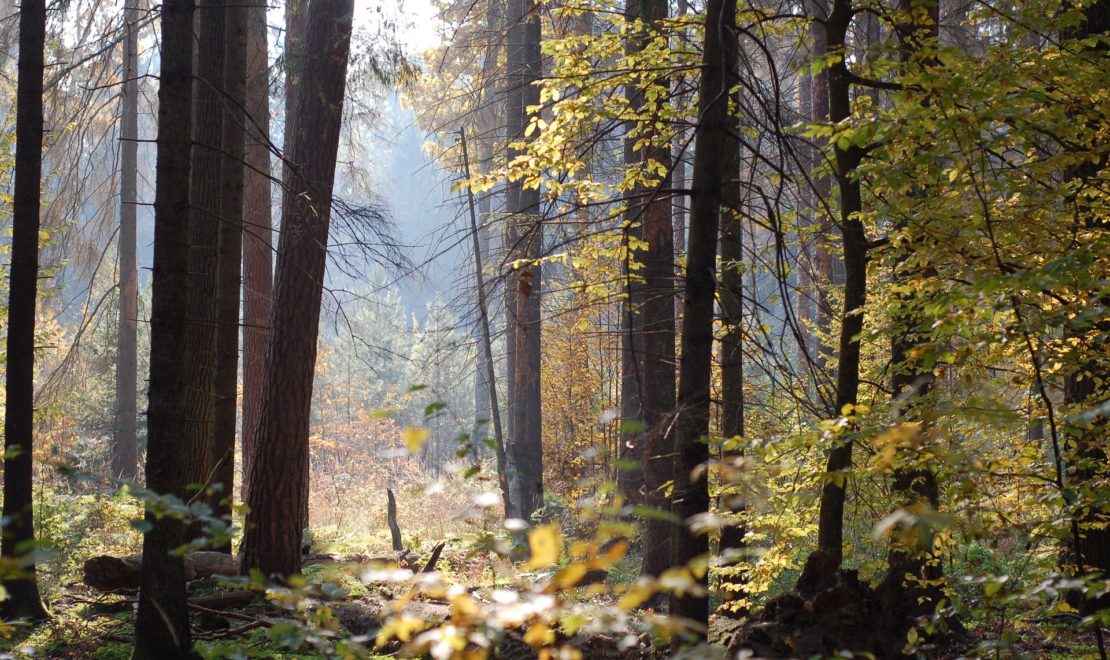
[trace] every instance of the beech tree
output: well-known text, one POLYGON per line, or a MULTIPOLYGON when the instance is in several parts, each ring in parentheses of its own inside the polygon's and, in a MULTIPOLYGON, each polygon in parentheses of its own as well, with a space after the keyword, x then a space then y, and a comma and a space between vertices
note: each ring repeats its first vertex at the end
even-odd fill
MULTIPOLYGON (((845 279, 835 381, 834 414, 850 416, 857 401, 860 382, 860 336, 866 299, 866 277, 869 243, 859 214, 862 209, 860 183, 855 174, 863 155, 863 147, 850 142, 834 144, 835 176, 839 192, 839 229, 841 233, 845 279)), ((835 438, 835 443, 829 450, 821 499, 817 548, 808 558, 798 583, 799 589, 809 589, 826 582, 839 568, 843 559, 843 527, 846 484, 852 459, 853 441, 850 430, 835 438)), ((834 0, 825 22, 825 52, 832 56, 828 61, 826 73, 828 83, 829 121, 834 124, 850 117, 852 80, 847 67, 845 39, 854 14, 851 0, 834 0)))
POLYGON ((11 261, 8 292, 5 395, 3 515, 5 522, 0 548, 0 555, 14 567, 15 575, 4 575, 3 586, 9 597, 0 603, 0 613, 6 619, 42 620, 47 617, 38 589, 34 556, 35 546, 33 466, 34 412, 35 323, 38 292, 43 139, 43 91, 46 6, 43 0, 26 0, 21 4, 19 14, 19 53, 16 98, 16 150, 12 218, 11 261))
POLYGON ((290 177, 285 183, 281 229, 274 286, 274 299, 259 424, 252 439, 255 455, 247 486, 248 515, 241 553, 243 570, 259 569, 266 575, 292 576, 300 571, 303 519, 297 514, 307 510, 309 420, 330 217, 352 25, 353 0, 310 4, 305 34, 304 77, 298 92, 294 140, 285 154, 290 177), (274 483, 287 485, 280 493, 274 493, 274 483))
POLYGON ((691 183, 691 198, 685 279, 675 440, 673 511, 683 522, 674 528, 671 565, 690 567, 691 590, 671 599, 671 613, 696 623, 701 639, 708 633, 708 536, 690 528, 694 517, 709 511, 708 477, 704 468, 709 459, 710 384, 712 371, 713 326, 717 273, 717 247, 724 188, 729 166, 736 163, 729 155, 728 103, 735 78, 735 64, 737 60, 735 0, 712 0, 707 4, 701 80, 698 96, 698 122, 695 128, 695 151, 691 183))

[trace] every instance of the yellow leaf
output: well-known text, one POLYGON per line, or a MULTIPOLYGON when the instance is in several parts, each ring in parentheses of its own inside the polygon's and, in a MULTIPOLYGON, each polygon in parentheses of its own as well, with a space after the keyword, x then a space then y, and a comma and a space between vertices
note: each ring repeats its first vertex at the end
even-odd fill
POLYGON ((402 433, 403 440, 410 453, 417 454, 430 437, 430 431, 424 427, 405 427, 402 433))
POLYGON ((655 594, 655 589, 649 583, 637 583, 626 593, 619 600, 618 605, 622 611, 630 611, 645 602, 655 594))
POLYGON ((534 622, 524 634, 524 641, 534 648, 553 643, 555 638, 554 633, 544 622, 534 622))
POLYGON ((587 573, 587 565, 583 563, 571 563, 556 573, 551 580, 549 586, 550 590, 557 591, 567 589, 573 587, 578 584, 587 573))
POLYGON ((543 568, 555 564, 561 555, 563 544, 561 532, 558 526, 553 524, 536 526, 529 533, 529 542, 531 557, 524 568, 529 569, 543 568))

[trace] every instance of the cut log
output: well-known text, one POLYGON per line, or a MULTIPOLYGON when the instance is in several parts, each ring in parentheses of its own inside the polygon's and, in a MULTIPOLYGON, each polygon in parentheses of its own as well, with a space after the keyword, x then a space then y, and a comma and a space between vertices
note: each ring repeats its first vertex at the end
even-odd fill
MULTIPOLYGON (((104 555, 90 558, 83 563, 83 582, 93 589, 106 592, 138 588, 141 575, 142 555, 134 555, 122 558, 104 555)), ((234 576, 239 574, 239 559, 225 553, 209 551, 200 551, 186 554, 184 562, 187 580, 218 575, 234 576)))

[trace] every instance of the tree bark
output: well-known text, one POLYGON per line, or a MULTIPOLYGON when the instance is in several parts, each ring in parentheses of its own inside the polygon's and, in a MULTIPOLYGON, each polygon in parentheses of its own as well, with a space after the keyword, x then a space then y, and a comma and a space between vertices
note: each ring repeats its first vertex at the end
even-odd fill
POLYGON ((135 480, 137 468, 137 346, 138 294, 136 254, 138 111, 138 24, 141 19, 141 7, 135 2, 124 8, 124 25, 123 84, 121 89, 120 158, 120 220, 118 246, 119 298, 116 374, 116 397, 117 409, 115 434, 112 449, 112 477, 126 481, 135 480))
MULTIPOLYGON (((291 166, 293 162, 292 155, 296 140, 301 82, 305 74, 306 47, 305 43, 310 0, 287 0, 285 10, 286 27, 284 48, 285 68, 285 98, 282 153, 283 158, 282 181, 287 184, 296 175, 291 166)), ((306 496, 299 514, 302 528, 309 528, 309 519, 308 500, 306 496)), ((305 454, 302 469, 307 475, 310 468, 308 455, 305 454)), ((282 212, 282 222, 284 223, 285 206, 283 199, 282 212)), ((271 307, 274 302, 271 298, 271 307)))
POLYGON ((7 317, 6 374, 5 390, 3 516, 6 522, 0 544, 0 555, 19 571, 2 582, 9 597, 0 603, 0 612, 5 620, 21 618, 37 621, 48 618, 38 588, 34 558, 35 538, 33 507, 34 367, 40 222, 43 127, 43 88, 46 9, 44 0, 24 0, 20 7, 18 73, 16 97, 16 148, 12 216, 11 260, 7 317))
POLYGON ((709 546, 707 535, 694 533, 689 526, 690 519, 709 510, 707 471, 699 468, 709 460, 708 435, 718 232, 722 203, 723 174, 729 163, 728 103, 737 53, 735 32, 736 0, 709 0, 707 7, 701 82, 699 93, 694 162, 692 175, 684 307, 675 438, 675 456, 673 512, 684 522, 673 533, 672 564, 704 568, 693 573, 696 583, 703 591, 672 598, 670 614, 690 620, 701 626, 698 637, 704 640, 708 627, 707 567, 709 546))
MULTIPOLYGON (((726 442, 744 435, 745 408, 743 344, 743 280, 744 276, 742 208, 744 197, 741 179, 741 146, 738 140, 728 140, 722 193, 724 209, 721 216, 720 239, 720 312, 723 329, 719 349, 721 381, 720 433, 726 442)), ((744 547, 745 529, 739 525, 721 528, 719 553, 726 562, 734 562, 744 547)), ((720 582, 725 601, 741 598, 744 579, 736 575, 721 575, 720 582)), ((724 463, 722 476, 739 477, 734 465, 743 455, 743 451, 726 449, 723 453, 724 463)), ((736 513, 743 512, 743 497, 735 493, 721 498, 721 510, 736 513)), ((728 116, 729 127, 735 131, 740 131, 739 115, 728 116)), ((739 106, 739 91, 732 94, 735 105, 739 106)))
POLYGON ((246 108, 247 137, 245 147, 246 171, 244 175, 243 243, 243 389, 241 437, 243 482, 241 497, 245 497, 255 449, 251 442, 260 413, 265 354, 268 341, 272 291, 273 243, 272 235, 269 83, 266 8, 263 3, 248 7, 248 34, 246 108))
MULTIPOLYGON (((473 192, 468 188, 467 192, 471 227, 471 234, 475 260, 475 278, 478 316, 477 325, 479 345, 479 376, 478 381, 486 387, 486 401, 494 433, 494 446, 498 484, 502 494, 502 500, 506 518, 515 515, 511 491, 508 480, 504 439, 497 393, 483 265, 482 250, 475 208, 473 192)), ((470 180, 469 157, 464 129, 460 129, 460 145, 462 150, 464 173, 465 179, 470 180)))
MULTIPOLYGON (((509 338, 514 344, 511 387, 512 444, 518 479, 520 517, 527 520, 543 505, 542 415, 540 380, 541 356, 541 266, 533 261, 540 257, 542 249, 542 223, 540 218, 539 191, 533 188, 525 189, 521 180, 508 182, 506 189, 508 210, 515 228, 515 244, 510 246, 518 259, 526 260, 526 265, 516 269, 509 284, 512 297, 512 321, 515 326, 509 338)), ((531 0, 509 0, 507 22, 509 27, 507 125, 510 140, 524 139, 524 129, 528 120, 528 107, 539 105, 539 88, 535 86, 541 72, 539 7, 531 0)), ((511 161, 520 152, 510 148, 508 157, 511 161)))
MULTIPOLYGON (((1071 422, 1065 429, 1071 440, 1063 453, 1068 475, 1075 488, 1083 494, 1075 509, 1073 530, 1076 567, 1080 575, 1092 573, 1110 574, 1110 513, 1105 504, 1091 503, 1091 499, 1098 500, 1095 483, 1106 478, 1109 453, 1107 440, 1110 436, 1110 416, 1103 412, 1084 422, 1071 422)), ((1084 347, 1078 364, 1072 365, 1065 377, 1064 402, 1072 419, 1107 400, 1110 378, 1104 348, 1099 352, 1099 343, 1110 331, 1110 321, 1104 317, 1091 322, 1069 324, 1063 335, 1076 346, 1084 347)), ((1110 231, 1110 220, 1097 214, 1086 197, 1097 189, 1105 167, 1104 159, 1099 163, 1088 161, 1070 168, 1065 175, 1078 189, 1071 200, 1077 223, 1089 231, 1110 231)), ((1110 0, 1098 0, 1083 9, 1083 21, 1060 36, 1064 39, 1077 40, 1110 34, 1110 0)), ((1083 612, 1089 613, 1110 607, 1110 594, 1083 600, 1083 612)), ((1078 301, 1080 305, 1110 307, 1110 295, 1092 291, 1090 299, 1078 301)), ((1075 46, 1089 57, 1104 56, 1110 48, 1103 42, 1096 45, 1075 46)), ((1087 148, 1092 154, 1105 145, 1105 141, 1096 141, 1087 148)), ((1105 643, 1099 630, 1097 641, 1101 652, 1105 643)))
POLYGON ((314 369, 332 197, 352 25, 353 0, 311 4, 305 38, 304 80, 298 93, 297 127, 289 156, 292 178, 286 182, 274 293, 274 301, 260 420, 253 443, 257 453, 247 488, 247 503, 250 507, 242 549, 243 570, 258 569, 268 575, 291 576, 300 570, 303 519, 298 513, 307 510, 308 488, 308 440, 314 369))
MULTIPOLYGON (((216 517, 231 522, 234 493, 235 441, 237 422, 240 294, 243 239, 243 226, 246 71, 247 7, 242 5, 228 5, 225 10, 225 36, 223 137, 221 215, 218 238, 219 258, 217 301, 217 338, 213 432, 212 480, 222 488, 210 499, 216 517)), ((231 546, 229 540, 219 548, 230 554, 231 546)))
MULTIPOLYGON (((186 342, 184 362, 187 380, 185 398, 186 412, 180 438, 186 449, 187 487, 200 490, 189 499, 207 500, 204 489, 215 484, 214 417, 218 311, 220 218, 222 189, 223 86, 225 0, 199 0, 197 7, 197 42, 191 182, 191 215, 189 227, 189 284, 186 294, 186 342)), ((195 521, 188 528, 188 538, 193 539, 206 535, 202 523, 195 521)))
MULTIPOLYGON (((819 401, 829 415, 837 414, 830 404, 835 396, 830 391, 824 368, 829 359, 835 354, 834 349, 822 340, 831 332, 833 311, 827 292, 829 286, 843 286, 843 279, 835 269, 832 242, 833 225, 827 209, 832 208, 832 177, 824 172, 824 155, 818 147, 809 151, 809 165, 812 178, 812 201, 814 220, 818 228, 814 243, 814 255, 811 276, 812 291, 810 295, 814 306, 814 321, 820 340, 811 341, 808 349, 819 368, 816 375, 815 390, 819 401)), ((812 61, 818 60, 826 55, 825 19, 828 15, 828 0, 807 0, 806 5, 811 19, 808 30, 812 61)), ((829 121, 829 83, 827 69, 822 68, 809 76, 810 98, 810 121, 820 123, 829 121)))
MULTIPOLYGON (((670 512, 670 504, 663 488, 674 476, 673 459, 674 437, 671 431, 675 405, 675 316, 674 237, 672 200, 664 191, 671 187, 670 179, 666 178, 650 189, 636 188, 630 196, 628 217, 631 229, 648 247, 629 256, 641 264, 642 283, 629 287, 630 310, 625 312, 627 356, 621 367, 633 371, 622 379, 631 386, 622 388, 622 396, 632 395, 632 405, 622 415, 643 423, 635 434, 625 434, 623 441, 627 450, 629 442, 634 446, 630 457, 640 463, 639 479, 627 481, 626 492, 634 488, 638 491, 633 501, 663 512, 670 512)), ((642 574, 657 576, 670 565, 670 539, 674 525, 661 517, 651 516, 644 521, 642 574)), ((651 38, 651 33, 663 30, 669 13, 667 3, 661 0, 631 0, 626 7, 627 19, 642 21, 645 31, 629 44, 630 49, 641 48, 644 40, 651 38)), ((627 163, 654 161, 669 170, 672 162, 669 145, 648 145, 637 153, 628 140, 625 147, 627 163)), ((637 113, 645 111, 645 89, 634 87, 629 90, 630 105, 637 113)), ((664 87, 667 81, 660 79, 650 84, 664 87)), ((641 121, 652 122, 657 118, 647 117, 641 121)))
MULTIPOLYGON (((153 267, 147 461, 146 466, 147 487, 156 494, 183 498, 185 489, 184 448, 179 435, 185 418, 184 398, 186 383, 184 371, 185 293, 188 280, 188 231, 190 203, 193 60, 193 0, 166 0, 162 6, 162 38, 157 147, 154 256, 153 267)), ((152 527, 144 536, 141 587, 135 627, 134 658, 155 660, 190 657, 191 637, 186 601, 184 564, 180 557, 169 553, 185 541, 182 520, 169 516, 157 517, 148 505, 146 520, 152 527)))
MULTIPOLYGON (((924 545, 906 543, 901 536, 912 537, 914 531, 899 527, 892 532, 887 573, 878 589, 887 611, 912 616, 932 614, 943 593, 938 582, 944 575, 940 562, 932 558, 932 533, 926 534, 924 545)), ((917 338, 924 321, 915 310, 919 303, 913 294, 895 295, 900 300, 891 347, 891 382, 896 412, 901 419, 915 420, 925 426, 928 420, 920 417, 917 404, 931 391, 934 380, 932 371, 921 367, 913 356, 916 349, 925 348, 917 338)), ((899 8, 901 23, 898 27, 902 62, 909 69, 918 65, 914 61, 918 50, 928 46, 923 40, 933 42, 939 37, 939 5, 918 0, 900 0, 899 8)), ((935 510, 939 505, 939 488, 934 470, 922 467, 905 467, 898 465, 893 472, 892 485, 895 502, 900 507, 927 506, 935 510)), ((905 258, 900 258, 894 267, 891 280, 897 284, 915 276, 935 277, 935 271, 927 266, 907 266, 905 258)), ((909 218, 905 227, 909 241, 906 252, 929 250, 927 229, 915 227, 916 218, 909 218)), ((912 195, 927 196, 937 191, 915 190, 912 195)))
MULTIPOLYGON (((859 386, 860 348, 859 336, 863 329, 868 244, 862 223, 857 214, 862 210, 860 185, 854 174, 862 158, 862 149, 852 144, 843 149, 834 144, 836 177, 840 196, 840 224, 845 272, 844 301, 840 331, 834 408, 836 414, 842 414, 846 406, 856 403, 859 386)), ((820 504, 817 550, 809 556, 798 583, 799 590, 811 589, 819 585, 840 567, 843 557, 843 521, 846 484, 852 460, 852 440, 850 436, 838 439, 829 452, 820 504)), ((844 58, 839 56, 828 68, 829 118, 834 125, 850 117, 850 78, 844 58)), ((825 47, 827 53, 843 55, 852 13, 851 0, 835 0, 826 21, 825 47)))

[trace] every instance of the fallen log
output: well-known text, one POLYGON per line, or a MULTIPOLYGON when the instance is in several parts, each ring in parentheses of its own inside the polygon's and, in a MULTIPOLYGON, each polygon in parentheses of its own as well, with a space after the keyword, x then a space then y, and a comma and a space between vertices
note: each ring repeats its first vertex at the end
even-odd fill
POLYGON ((240 608, 249 605, 259 597, 259 592, 241 590, 212 593, 188 599, 190 607, 201 607, 216 610, 220 610, 240 608))
MULTIPOLYGON (((93 589, 106 592, 139 588, 140 583, 142 559, 142 554, 125 557, 116 557, 105 555, 93 557, 83 563, 83 582, 93 589)), ((199 551, 186 554, 184 559, 186 578, 190 580, 217 575, 235 576, 239 574, 239 559, 225 553, 209 551, 199 551)))

